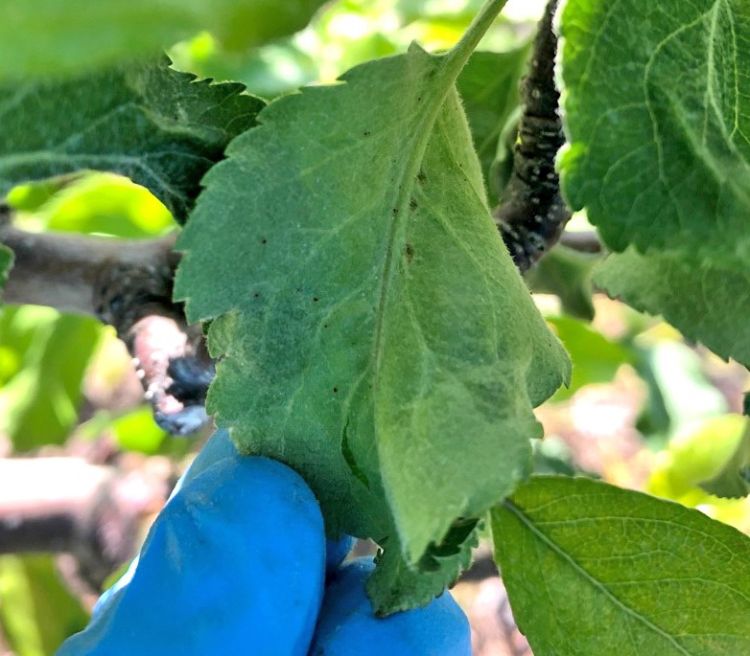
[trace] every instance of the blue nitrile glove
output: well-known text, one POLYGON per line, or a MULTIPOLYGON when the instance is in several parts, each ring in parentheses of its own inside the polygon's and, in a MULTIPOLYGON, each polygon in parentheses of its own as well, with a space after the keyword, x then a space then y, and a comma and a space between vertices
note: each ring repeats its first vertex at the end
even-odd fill
POLYGON ((361 560, 338 568, 352 541, 326 542, 320 508, 310 489, 296 473, 279 462, 259 457, 239 457, 226 434, 220 430, 210 439, 155 522, 137 560, 123 578, 100 599, 89 627, 64 643, 57 656, 119 656, 306 655, 468 656, 471 652, 469 625, 463 613, 447 592, 426 607, 379 619, 375 618, 363 586, 373 563, 361 560))

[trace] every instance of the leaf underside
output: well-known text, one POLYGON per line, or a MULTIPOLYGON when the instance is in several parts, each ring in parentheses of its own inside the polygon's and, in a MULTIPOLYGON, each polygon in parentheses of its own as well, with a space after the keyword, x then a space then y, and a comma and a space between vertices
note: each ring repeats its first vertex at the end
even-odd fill
POLYGON ((747 327, 750 316, 750 262, 745 266, 705 262, 703 258, 679 252, 665 252, 642 255, 630 249, 624 253, 611 255, 595 270, 594 283, 613 297, 622 299, 638 310, 657 315, 661 314, 671 323, 680 329, 688 339, 701 342, 724 359, 732 357, 746 366, 750 366, 750 332, 747 327))
POLYGON ((206 188, 178 244, 185 253, 176 280, 176 297, 185 300, 190 321, 212 319, 208 345, 219 362, 208 406, 243 451, 279 458, 300 471, 321 501, 329 532, 372 537, 387 549, 369 588, 380 613, 425 603, 453 577, 466 557, 472 534, 455 533, 457 524, 478 517, 514 487, 530 466, 529 438, 540 434, 531 410, 568 378, 569 364, 561 346, 546 328, 499 238, 489 214, 479 165, 454 83, 466 51, 437 57, 414 47, 406 55, 368 63, 347 73, 338 85, 309 88, 276 101, 261 114, 260 125, 232 142, 226 159, 205 178, 206 188), (420 572, 419 584, 406 580, 420 572))
POLYGON ((736 656, 750 651, 750 539, 736 530, 676 504, 590 480, 561 477, 537 477, 518 489, 511 499, 491 513, 496 554, 519 628, 526 634, 535 653, 562 656, 598 656, 602 654, 686 656, 736 656))
POLYGON ((86 170, 108 171, 124 175, 147 188, 164 203, 178 221, 184 221, 200 189, 200 180, 208 169, 223 156, 225 147, 233 137, 252 126, 264 102, 242 93, 244 87, 238 83, 213 84, 209 81, 195 81, 194 76, 172 70, 165 59, 157 63, 114 69, 66 81, 36 82, 8 85, 0 91, 0 120, 4 128, 0 136, 0 198, 17 184, 86 170))

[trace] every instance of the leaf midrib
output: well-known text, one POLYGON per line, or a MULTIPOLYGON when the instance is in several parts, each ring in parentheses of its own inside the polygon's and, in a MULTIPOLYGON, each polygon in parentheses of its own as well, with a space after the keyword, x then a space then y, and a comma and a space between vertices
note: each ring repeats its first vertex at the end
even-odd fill
POLYGON ((568 563, 571 568, 625 613, 635 619, 646 627, 672 644, 678 652, 687 656, 697 656, 678 643, 673 636, 634 609, 623 602, 608 588, 585 569, 559 545, 537 527, 531 519, 511 499, 506 499, 503 503, 504 508, 515 515, 532 534, 557 555, 568 563))
POLYGON ((436 87, 430 111, 425 113, 422 121, 418 126, 419 137, 411 151, 411 156, 398 181, 399 192, 395 206, 397 210, 389 229, 377 308, 373 353, 375 386, 377 390, 377 374, 379 370, 383 352, 382 343, 387 301, 394 273, 395 243, 400 228, 408 215, 407 208, 418 173, 438 115, 444 104, 448 94, 455 83, 460 72, 486 30, 505 4, 506 0, 489 0, 482 9, 459 43, 448 54, 432 57, 439 60, 441 64, 435 75, 440 77, 442 83, 436 87))

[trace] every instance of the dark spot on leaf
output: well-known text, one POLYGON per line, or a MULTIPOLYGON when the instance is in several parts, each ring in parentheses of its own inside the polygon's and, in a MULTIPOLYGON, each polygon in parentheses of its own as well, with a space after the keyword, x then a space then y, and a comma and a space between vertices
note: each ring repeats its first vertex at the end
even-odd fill
POLYGON ((318 297, 314 297, 312 298, 313 302, 318 302, 320 299, 318 297))
POLYGON ((333 394, 338 393, 338 387, 333 387, 333 394))
POLYGON ((259 298, 261 294, 259 293, 261 292, 256 292, 253 294, 253 298, 259 298))
POLYGON ((418 208, 418 204, 416 200, 417 199, 412 198, 410 201, 409 206, 411 210, 415 210, 418 208))
POLYGON ((267 244, 267 240, 264 236, 262 239, 261 237, 260 243, 264 245, 267 244))
POLYGON ((407 262, 407 263, 411 263, 413 259, 414 255, 414 250, 413 246, 409 243, 407 243, 405 249, 405 254, 407 262))
POLYGON ((371 132, 368 130, 363 132, 363 136, 367 137, 371 136, 371 132))
POLYGON ((417 180, 421 183, 427 182, 426 181, 426 176, 424 172, 425 171, 420 170, 420 171, 417 175, 417 180))
POLYGON ((393 216, 397 216, 399 212, 399 209, 397 208, 393 208, 392 211, 393 216))

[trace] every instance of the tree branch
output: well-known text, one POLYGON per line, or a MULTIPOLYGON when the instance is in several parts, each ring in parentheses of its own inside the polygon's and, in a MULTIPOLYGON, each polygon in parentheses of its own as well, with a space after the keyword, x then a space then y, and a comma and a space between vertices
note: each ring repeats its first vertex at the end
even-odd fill
MULTIPOLYGON (((0 209, 0 241, 14 252, 14 264, 4 289, 4 300, 9 303, 23 303, 49 306, 67 312, 97 316, 111 323, 114 317, 102 317, 102 313, 112 314, 105 301, 113 302, 111 287, 118 277, 126 276, 147 282, 147 293, 156 301, 161 302, 165 297, 169 304, 168 294, 171 287, 171 276, 178 259, 173 252, 174 236, 152 240, 122 240, 57 233, 32 233, 17 229, 12 224, 6 207, 4 212, 0 209)), ((123 280, 123 290, 132 284, 133 280, 123 280)))
POLYGON ((159 510, 165 502, 173 483, 171 472, 144 469, 124 471, 112 466, 93 465, 80 458, 66 457, 0 458, 0 479, 3 485, 3 493, 0 497, 0 555, 29 552, 72 553, 78 561, 80 573, 91 587, 97 588, 117 567, 131 558, 135 551, 143 519, 159 510))
POLYGON ((208 420, 203 405, 207 388, 215 370, 206 351, 200 327, 187 327, 182 307, 172 302, 172 286, 179 255, 173 250, 175 235, 149 240, 129 240, 57 233, 31 233, 13 227, 8 206, 0 206, 0 241, 14 252, 14 263, 5 286, 4 300, 9 303, 45 305, 63 311, 94 316, 114 327, 132 354, 148 400, 153 404, 156 421, 170 433, 183 435, 198 431, 208 420))
POLYGON ((553 20, 558 0, 550 0, 540 22, 528 74, 522 84, 523 111, 518 128, 518 138, 514 151, 513 172, 503 195, 503 200, 494 213, 501 234, 518 268, 523 272, 529 269, 559 238, 571 215, 560 193, 559 177, 555 168, 556 154, 565 141, 558 109, 559 93, 555 85, 554 67, 558 40, 553 28, 553 20))
POLYGON ((596 232, 592 231, 571 232, 565 231, 560 238, 560 244, 566 247, 579 252, 584 253, 598 254, 603 252, 604 248, 596 232))

